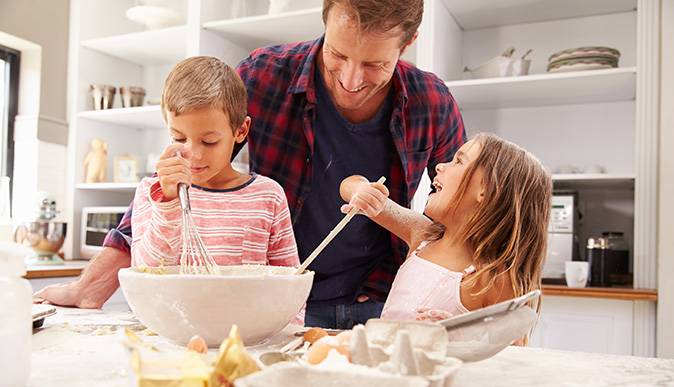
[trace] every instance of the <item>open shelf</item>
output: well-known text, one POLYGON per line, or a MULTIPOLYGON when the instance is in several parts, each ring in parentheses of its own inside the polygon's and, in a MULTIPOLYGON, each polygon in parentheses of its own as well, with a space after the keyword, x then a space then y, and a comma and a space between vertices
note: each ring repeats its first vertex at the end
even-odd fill
POLYGON ((103 183, 82 183, 76 184, 76 189, 81 190, 92 190, 112 192, 129 192, 134 193, 139 184, 138 182, 121 183, 105 182, 103 183))
POLYGON ((634 189, 635 174, 615 174, 611 173, 601 174, 589 174, 580 173, 576 174, 552 174, 555 189, 634 189))
POLYGON ((82 41, 80 46, 90 49, 122 59, 142 66, 174 64, 185 58, 187 42, 187 26, 178 26, 101 38, 82 41))
POLYGON ((441 0, 461 28, 465 30, 509 25, 580 17, 631 11, 636 8, 636 0, 591 0, 532 1, 512 0, 484 0, 476 1, 454 0, 441 0))
POLYGON ((81 118, 88 119, 111 124, 149 130, 160 129, 167 127, 161 113, 161 109, 159 105, 152 105, 150 106, 144 106, 125 108, 118 108, 99 110, 84 111, 77 114, 81 118))
POLYGON ((461 110, 472 109, 488 109, 589 103, 600 102, 630 101, 635 99, 636 67, 593 70, 547 74, 540 74, 512 77, 489 78, 453 81, 446 83, 459 106, 461 110))
POLYGON ((223 20, 204 23, 202 27, 219 35, 228 41, 250 51, 263 46, 315 39, 323 34, 324 30, 321 14, 321 7, 281 13, 277 15, 259 15, 241 18, 223 20))

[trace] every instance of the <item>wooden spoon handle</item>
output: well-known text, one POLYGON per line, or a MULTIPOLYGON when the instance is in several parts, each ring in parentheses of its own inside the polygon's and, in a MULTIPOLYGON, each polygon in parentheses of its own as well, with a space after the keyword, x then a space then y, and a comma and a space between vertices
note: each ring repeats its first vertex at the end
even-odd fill
MULTIPOLYGON (((345 226, 353 217, 360 209, 357 207, 353 207, 344 217, 333 229, 328 235, 301 265, 296 272, 297 275, 302 274, 308 266, 316 257, 331 241, 345 226)), ((382 183, 385 181, 385 177, 382 176, 376 183, 382 183)))

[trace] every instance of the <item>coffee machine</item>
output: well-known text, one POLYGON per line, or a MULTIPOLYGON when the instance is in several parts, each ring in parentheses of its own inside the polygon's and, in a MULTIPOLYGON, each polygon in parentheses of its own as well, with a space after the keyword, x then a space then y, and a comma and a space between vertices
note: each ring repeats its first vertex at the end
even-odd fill
POLYGON ((57 214, 55 197, 50 193, 46 191, 39 191, 36 196, 36 220, 24 223, 16 227, 14 234, 15 241, 33 249, 34 253, 25 257, 26 265, 63 265, 65 262, 59 251, 65 241, 67 223, 53 221, 57 214))
POLYGON ((553 194, 551 216, 548 235, 548 246, 546 260, 542 270, 542 276, 543 282, 553 284, 565 284, 565 261, 579 260, 578 233, 578 213, 577 209, 578 203, 578 196, 576 191, 555 191, 553 194))

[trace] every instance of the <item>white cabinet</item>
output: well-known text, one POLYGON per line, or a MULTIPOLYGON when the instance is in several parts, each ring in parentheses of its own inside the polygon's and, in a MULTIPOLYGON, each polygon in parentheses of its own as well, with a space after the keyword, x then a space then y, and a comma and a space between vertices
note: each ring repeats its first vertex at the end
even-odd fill
MULTIPOLYGON (((604 167, 606 174, 555 174, 556 187, 580 190, 584 212, 580 234, 580 241, 603 231, 623 231, 633 247, 635 287, 655 289, 655 251, 657 131, 659 0, 482 0, 427 0, 420 36, 404 58, 444 79, 459 104, 469 133, 491 131, 532 151, 553 171, 567 164, 581 169, 594 164, 604 167), (581 46, 609 46, 621 51, 619 68, 552 74, 545 72, 548 57, 556 51, 581 46), (511 46, 516 46, 515 56, 532 49, 529 76, 470 80, 463 67, 476 67, 511 46)), ((142 86, 147 90, 146 101, 160 97, 164 79, 174 64, 190 55, 214 55, 234 66, 259 46, 316 38, 324 32, 319 1, 307 0, 300 2, 303 7, 273 15, 265 14, 269 3, 265 0, 242 1, 185 0, 186 24, 150 31, 124 17, 126 9, 136 4, 134 0, 72 0, 71 9, 69 84, 69 204, 71 239, 65 254, 78 257, 81 207, 95 205, 127 205, 132 198, 135 184, 112 183, 113 156, 137 156, 141 173, 145 171, 147 154, 160 152, 169 140, 158 105, 123 109, 118 95, 113 110, 93 111, 88 85, 98 83, 120 86, 142 86), (108 183, 84 184, 84 159, 93 138, 103 138, 108 144, 108 183), (232 4, 245 5, 246 11, 232 9, 232 4), (245 12, 245 17, 231 17, 234 12, 245 12)), ((423 183, 416 206, 425 203, 423 183)), ((654 316, 638 320, 650 324, 654 316)), ((644 331, 638 323, 634 332, 644 331)))

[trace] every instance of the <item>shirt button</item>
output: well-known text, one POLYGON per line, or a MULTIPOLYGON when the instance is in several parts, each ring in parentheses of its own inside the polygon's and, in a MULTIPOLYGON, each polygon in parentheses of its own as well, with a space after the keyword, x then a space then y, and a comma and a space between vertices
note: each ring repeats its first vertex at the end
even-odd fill
POLYGON ((296 201, 298 207, 302 207, 303 203, 303 200, 302 199, 298 199, 297 202, 296 201))
POLYGON ((311 160, 309 157, 307 157, 306 162, 308 164, 310 164, 311 160))

